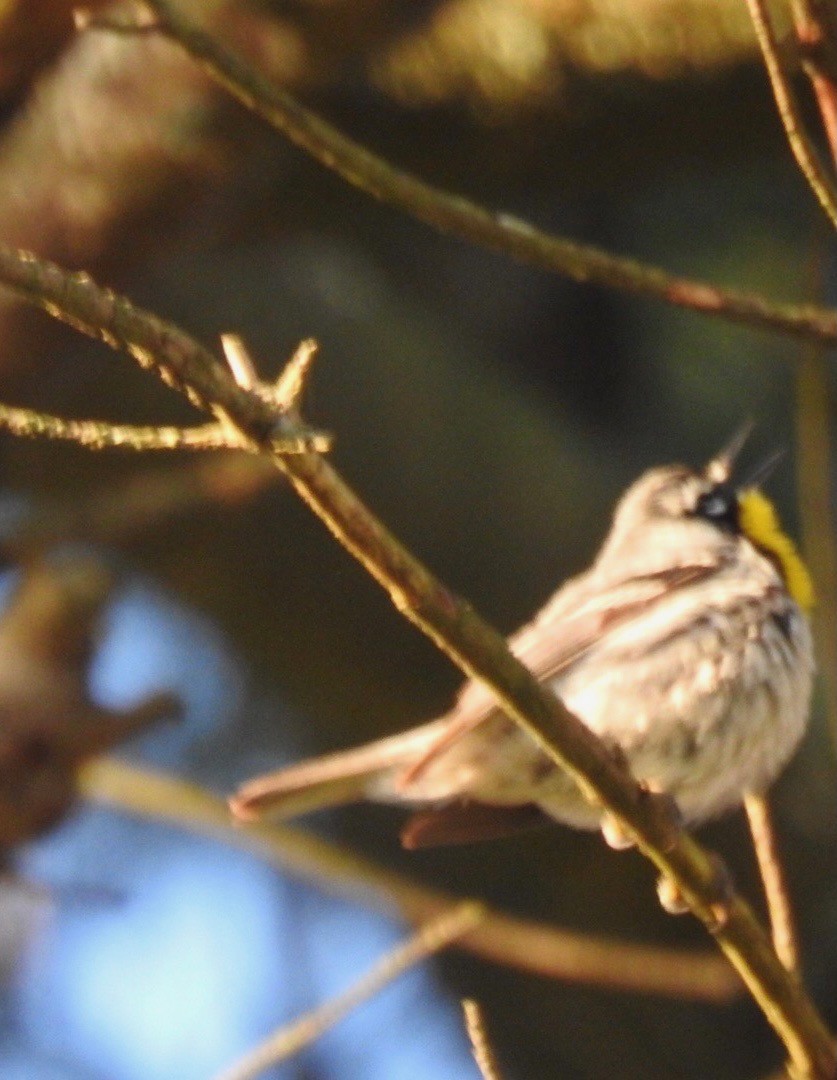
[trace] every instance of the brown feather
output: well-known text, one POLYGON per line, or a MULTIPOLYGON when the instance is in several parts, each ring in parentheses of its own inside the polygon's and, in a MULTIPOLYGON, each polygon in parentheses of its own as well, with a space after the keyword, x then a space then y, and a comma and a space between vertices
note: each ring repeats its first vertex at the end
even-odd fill
POLYGON ((459 802, 436 808, 423 810, 414 814, 402 829, 400 835, 402 845, 405 849, 412 850, 437 846, 462 844, 505 837, 524 831, 554 823, 540 808, 532 804, 510 807, 496 806, 475 802, 459 802))

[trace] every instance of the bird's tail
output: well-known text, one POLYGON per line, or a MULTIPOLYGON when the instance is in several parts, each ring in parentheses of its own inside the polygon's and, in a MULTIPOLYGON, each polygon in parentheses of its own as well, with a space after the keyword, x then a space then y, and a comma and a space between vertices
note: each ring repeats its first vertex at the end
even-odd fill
POLYGON ((253 820, 266 815, 286 819, 327 807, 368 799, 385 802, 398 800, 397 778, 407 766, 425 753, 439 737, 448 721, 444 719, 433 721, 418 728, 353 749, 318 758, 259 777, 244 784, 230 800, 230 807, 235 817, 244 821, 253 820))

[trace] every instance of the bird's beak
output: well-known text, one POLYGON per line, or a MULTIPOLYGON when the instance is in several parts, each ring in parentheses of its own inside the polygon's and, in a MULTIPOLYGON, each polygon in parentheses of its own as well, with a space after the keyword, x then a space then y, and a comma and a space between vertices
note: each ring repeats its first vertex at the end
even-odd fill
POLYGON ((736 461, 742 449, 753 430, 755 423, 749 419, 734 435, 723 449, 709 463, 706 468, 706 476, 715 483, 726 483, 730 481, 736 461))

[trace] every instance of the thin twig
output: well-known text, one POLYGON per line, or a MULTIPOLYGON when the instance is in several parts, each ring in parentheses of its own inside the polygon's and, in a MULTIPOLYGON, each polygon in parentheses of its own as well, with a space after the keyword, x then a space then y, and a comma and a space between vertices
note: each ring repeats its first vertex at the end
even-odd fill
POLYGON ((791 0, 791 7, 796 34, 802 54, 802 66, 810 79, 831 150, 833 160, 837 165, 837 18, 832 0, 791 0))
POLYGON ((468 676, 486 685, 504 711, 550 759, 567 771, 591 803, 614 816, 661 873, 675 882, 685 903, 711 932, 786 1045, 795 1068, 804 1075, 832 1080, 837 1060, 834 1041, 803 986, 784 969, 751 909, 729 886, 729 876, 719 871, 719 860, 697 844, 678 824, 667 799, 656 797, 639 786, 626 769, 576 716, 510 652, 506 639, 479 617, 470 605, 445 587, 379 522, 322 456, 310 453, 280 454, 272 450, 272 435, 295 435, 299 419, 238 386, 227 369, 182 331, 130 304, 125 298, 98 288, 87 275, 74 275, 29 256, 0 248, 0 280, 31 302, 89 334, 123 349, 219 417, 224 416, 242 433, 260 444, 289 478, 296 491, 336 537, 386 591, 397 609, 425 634, 468 676))
POLYGON ((69 272, 33 254, 0 244, 0 281, 24 299, 62 321, 117 350, 127 352, 143 369, 151 369, 165 384, 184 394, 194 406, 211 414, 221 423, 233 422, 242 437, 241 448, 270 450, 273 445, 282 445, 282 454, 306 453, 327 434, 302 426, 295 410, 284 410, 273 394, 239 386, 218 358, 175 326, 131 304, 126 298, 93 282, 88 273, 69 272))
POLYGON ((473 1056, 483 1080, 502 1080, 501 1074, 494 1051, 487 1034, 483 1011, 479 1003, 472 999, 465 999, 462 1003, 466 1029, 471 1045, 473 1056))
POLYGON ((800 957, 794 918, 775 828, 767 795, 750 795, 746 796, 744 804, 767 903, 774 946, 777 955, 787 969, 798 975, 800 968, 800 957))
POLYGON ((163 0, 145 0, 157 15, 159 31, 174 40, 228 92, 319 162, 362 191, 440 231, 492 249, 519 261, 587 283, 650 297, 680 307, 756 327, 833 342, 837 341, 837 312, 828 309, 771 302, 760 296, 668 274, 665 270, 542 231, 512 215, 489 211, 461 196, 447 192, 399 169, 354 141, 288 95, 163 0))
MULTIPOLYGON (((120 448, 140 452, 162 450, 241 450, 253 453, 261 452, 250 440, 244 439, 230 424, 214 423, 193 427, 119 425, 107 421, 67 419, 29 409, 0 404, 0 427, 18 436, 74 442, 88 449, 120 448)), ((331 436, 324 433, 312 432, 306 437, 308 449, 323 453, 330 449, 332 441, 331 436)), ((294 435, 287 445, 290 453, 299 452, 299 437, 294 435)), ((274 439, 277 451, 283 452, 283 439, 279 437, 274 439)))
MULTIPOLYGON (((303 831, 286 826, 259 823, 245 828, 232 825, 226 801, 180 779, 165 776, 116 760, 101 760, 86 767, 80 778, 81 791, 87 799, 117 810, 172 824, 253 853, 277 868, 329 892, 383 911, 395 911, 414 926, 422 925, 466 898, 430 889, 303 831)), ((650 993, 720 1004, 734 1000, 743 988, 735 974, 721 958, 703 951, 657 948, 567 930, 514 917, 486 907, 484 920, 456 944, 459 948, 494 962, 543 977, 634 993, 650 993)))
POLYGON ((203 450, 232 449, 248 449, 229 427, 214 423, 193 427, 119 425, 97 420, 70 420, 28 409, 0 404, 0 427, 17 436, 74 442, 88 449, 125 448, 137 451, 187 449, 203 450))
POLYGON ((253 1080, 267 1069, 286 1061, 319 1038, 349 1014, 407 971, 448 946, 479 923, 483 916, 480 904, 468 901, 446 912, 419 930, 413 937, 390 952, 350 988, 301 1017, 291 1024, 278 1030, 232 1065, 218 1074, 215 1080, 253 1080))
POLYGON ((103 12, 81 6, 74 8, 72 14, 74 28, 80 32, 91 30, 105 30, 114 34, 139 35, 155 33, 159 31, 156 20, 150 15, 143 21, 144 4, 136 3, 135 8, 138 13, 137 17, 123 18, 117 13, 103 12))
POLYGON ((837 228, 837 193, 834 183, 806 129, 799 104, 788 73, 785 69, 779 46, 765 0, 746 0, 771 84, 780 118, 784 127, 790 147, 799 167, 832 224, 837 228))

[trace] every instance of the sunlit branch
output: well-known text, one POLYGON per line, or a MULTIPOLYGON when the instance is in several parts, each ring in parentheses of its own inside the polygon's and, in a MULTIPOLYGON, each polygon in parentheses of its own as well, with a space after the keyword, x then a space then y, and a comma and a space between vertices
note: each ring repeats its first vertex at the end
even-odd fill
POLYGON ((501 1075, 494 1051, 488 1037, 483 1011, 479 1003, 472 999, 465 999, 462 1003, 466 1029, 471 1045, 473 1055, 481 1076, 485 1080, 502 1080, 501 1075))
MULTIPOLYGON (((705 314, 756 327, 837 343, 837 313, 831 309, 771 302, 761 296, 669 274, 662 269, 545 232, 509 214, 488 210, 464 197, 442 190, 396 167, 348 137, 279 88, 175 9, 167 0, 146 0, 145 6, 155 12, 157 29, 176 42, 236 99, 264 119, 319 162, 365 193, 437 229, 496 251, 514 259, 586 283, 633 293, 705 314)), ((120 17, 120 31, 130 32, 130 24, 120 17)), ((149 21, 141 17, 139 24, 146 33, 149 21)), ((92 25, 108 28, 99 18, 92 25)))
POLYGON ((789 144, 799 167, 832 224, 837 228, 837 191, 832 177, 826 168, 806 128, 790 76, 783 63, 781 52, 765 0, 747 0, 748 5, 756 34, 770 80, 779 115, 785 130, 789 144))
POLYGON ((830 360, 809 344, 796 367, 796 430, 797 484, 800 520, 805 556, 816 584, 818 601, 812 613, 821 680, 824 687, 832 752, 837 752, 837 628, 834 617, 837 606, 837 531, 831 499, 832 421, 829 399, 831 379, 830 360))
POLYGON ((186 449, 206 450, 227 449, 243 449, 242 440, 228 427, 215 423, 189 428, 170 426, 143 426, 121 425, 95 420, 69 420, 33 410, 0 404, 0 427, 18 436, 73 442, 90 449, 123 448, 138 451, 186 449))
POLYGON ((837 166, 837 13, 832 0, 791 0, 791 9, 797 37, 802 57, 802 67, 808 75, 815 95, 835 166, 837 166))
POLYGON ((778 956, 788 970, 799 974, 800 957, 795 924, 786 877, 779 849, 778 840, 767 797, 763 795, 749 795, 745 800, 745 808, 767 903, 774 946, 778 956))

